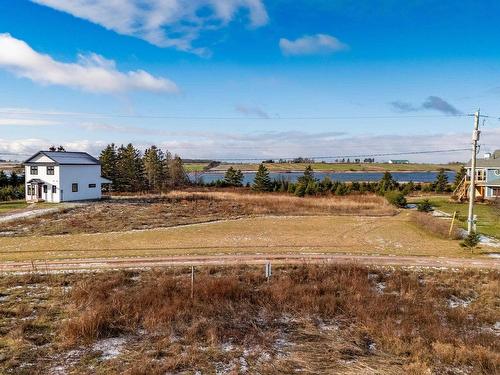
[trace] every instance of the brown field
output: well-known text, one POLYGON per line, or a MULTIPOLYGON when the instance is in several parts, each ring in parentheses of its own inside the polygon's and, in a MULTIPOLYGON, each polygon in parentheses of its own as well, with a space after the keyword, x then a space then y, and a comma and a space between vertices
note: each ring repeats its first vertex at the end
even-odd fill
POLYGON ((276 266, 270 281, 266 282, 261 267, 205 267, 196 269, 193 296, 191 300, 190 272, 186 269, 168 269, 148 271, 118 271, 102 273, 45 275, 36 274, 0 276, 0 373, 19 374, 58 374, 67 373, 90 374, 195 374, 280 374, 301 372, 307 374, 496 374, 500 370, 499 311, 499 271, 406 270, 352 266, 297 265, 287 267, 276 266))
POLYGON ((92 258, 166 256, 180 255, 254 254, 259 253, 269 254, 326 253, 379 254, 461 257, 472 257, 489 250, 485 249, 472 253, 460 247, 458 241, 441 238, 421 228, 412 221, 410 213, 404 213, 396 216, 378 217, 346 216, 271 216, 247 218, 148 230, 86 234, 73 234, 57 236, 0 237, 0 262, 42 260, 92 258))
POLYGON ((17 235, 49 235, 87 233, 97 233, 157 228, 261 215, 348 215, 375 216, 394 215, 397 211, 380 196, 315 197, 301 198, 287 195, 273 194, 260 194, 229 192, 207 192, 172 192, 166 195, 157 196, 123 197, 68 209, 64 212, 51 214, 43 217, 20 220, 13 222, 0 224, 0 232, 17 235))

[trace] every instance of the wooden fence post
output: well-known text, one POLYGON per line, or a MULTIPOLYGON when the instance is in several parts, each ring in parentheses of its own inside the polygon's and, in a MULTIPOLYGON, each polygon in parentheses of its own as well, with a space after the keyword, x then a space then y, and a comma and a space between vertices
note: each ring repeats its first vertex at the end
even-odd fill
POLYGON ((457 212, 458 211, 454 211, 454 213, 452 219, 451 226, 450 224, 449 234, 448 236, 450 237, 452 232, 456 216, 457 212))

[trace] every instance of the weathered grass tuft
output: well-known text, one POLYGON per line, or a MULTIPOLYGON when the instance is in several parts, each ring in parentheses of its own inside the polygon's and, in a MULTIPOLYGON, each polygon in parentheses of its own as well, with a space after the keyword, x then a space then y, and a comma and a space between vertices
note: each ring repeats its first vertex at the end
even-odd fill
POLYGON ((411 221, 419 227, 427 232, 436 236, 440 238, 447 239, 452 239, 456 240, 461 239, 460 231, 456 222, 450 234, 451 221, 441 219, 434 217, 430 214, 422 212, 412 212, 411 221))
MULTIPOLYGON (((282 326, 299 319, 318 319, 322 321, 337 322, 351 333, 353 345, 338 349, 337 358, 353 358, 371 355, 372 343, 385 352, 403 359, 408 373, 416 373, 429 369, 438 373, 451 368, 472 367, 476 373, 493 374, 499 370, 500 356, 500 345, 494 332, 484 331, 484 325, 494 325, 498 316, 495 305, 498 301, 498 273, 481 275, 479 271, 467 271, 449 278, 439 274, 430 277, 400 270, 388 273, 351 265, 333 266, 298 266, 276 269, 275 274, 269 283, 263 278, 261 270, 246 268, 221 269, 212 268, 197 273, 194 300, 190 298, 189 273, 165 271, 141 273, 141 280, 136 282, 121 273, 110 276, 105 274, 77 283, 71 295, 73 317, 62 326, 61 337, 67 347, 101 338, 131 334, 144 329, 154 337, 180 337, 180 344, 212 347, 229 342, 235 345, 268 348, 274 343, 282 326), (469 308, 451 308, 447 302, 451 297, 476 299, 469 308), (474 279, 483 278, 482 286, 474 285, 474 279)), ((150 367, 151 373, 187 370, 191 362, 181 355, 176 362, 169 361, 150 367)), ((137 368, 130 373, 144 373, 137 368)))

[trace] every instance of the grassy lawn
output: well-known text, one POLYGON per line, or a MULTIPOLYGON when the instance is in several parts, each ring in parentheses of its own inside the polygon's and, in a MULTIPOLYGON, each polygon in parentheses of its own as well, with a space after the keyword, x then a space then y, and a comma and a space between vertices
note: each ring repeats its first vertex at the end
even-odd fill
MULTIPOLYGON (((271 171, 303 171, 309 164, 315 171, 349 172, 377 172, 390 171, 394 172, 401 171, 436 171, 442 168, 455 171, 459 169, 459 166, 454 164, 453 165, 427 164, 399 164, 377 163, 362 163, 358 164, 352 163, 315 163, 311 164, 305 163, 301 164, 283 163, 272 163, 265 166, 271 171)), ((211 171, 225 171, 231 166, 234 168, 246 171, 257 171, 259 164, 255 163, 249 164, 245 163, 243 164, 222 164, 217 167, 211 169, 211 171)))
POLYGON ((188 172, 200 172, 204 170, 204 168, 209 164, 205 163, 184 163, 184 167, 187 173, 188 172))
POLYGON ((466 257, 477 256, 461 248, 458 241, 438 238, 411 223, 409 211, 396 216, 382 217, 339 216, 279 217, 273 216, 249 218, 151 230, 92 234, 76 234, 57 236, 0 237, 0 261, 26 261, 33 260, 108 257, 236 254, 267 253, 337 253, 466 257))
MULTIPOLYGON (((486 203, 476 204, 474 210, 478 220, 477 226, 478 232, 484 234, 500 238, 500 209, 496 206, 486 203)), ((456 211, 458 212, 458 223, 463 228, 467 228, 468 202, 460 203, 456 203, 449 200, 449 197, 430 197, 429 200, 434 207, 439 210, 452 214, 456 211)), ((422 200, 421 197, 420 199, 413 199, 414 203, 422 200)))
POLYGON ((27 207, 29 205, 23 200, 16 200, 18 201, 14 201, 0 202, 0 214, 4 214, 14 210, 17 210, 22 209, 27 207))

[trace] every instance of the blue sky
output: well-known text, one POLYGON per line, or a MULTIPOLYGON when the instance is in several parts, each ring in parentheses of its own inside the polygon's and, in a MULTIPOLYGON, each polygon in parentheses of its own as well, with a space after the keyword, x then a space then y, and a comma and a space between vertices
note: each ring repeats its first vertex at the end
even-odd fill
MULTIPOLYGON (((0 157, 19 158, 52 144, 63 144, 69 149, 88 151, 96 155, 106 143, 133 143, 142 148, 154 143, 186 157, 215 158, 270 158, 453 149, 468 147, 473 119, 463 116, 481 107, 483 113, 500 116, 500 33, 496 21, 500 6, 497 1, 399 0, 293 0, 126 0, 114 2, 103 0, 17 0, 0 2, 0 157)), ((483 130, 482 151, 500 148, 500 120, 488 119, 483 130)), ((416 161, 446 161, 467 159, 468 152, 412 157, 416 161)))

